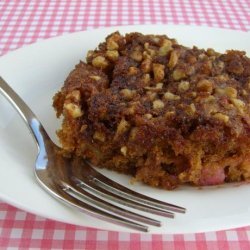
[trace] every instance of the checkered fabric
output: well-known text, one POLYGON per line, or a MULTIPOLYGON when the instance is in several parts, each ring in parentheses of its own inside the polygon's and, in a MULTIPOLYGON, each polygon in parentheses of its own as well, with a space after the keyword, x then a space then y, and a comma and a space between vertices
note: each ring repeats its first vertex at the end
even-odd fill
POLYGON ((207 249, 232 250, 238 249, 245 250, 250 250, 250 227, 240 228, 233 230, 214 232, 190 234, 176 234, 172 235, 168 234, 158 235, 131 233, 121 233, 94 229, 71 225, 46 219, 20 210, 5 203, 0 203, 0 249, 4 249, 8 247, 11 249, 72 249, 105 250, 113 250, 117 249, 124 250, 137 250, 141 249, 146 250, 169 250, 173 249, 182 250, 203 250, 207 249))
MULTIPOLYGON (((146 24, 174 24, 199 25, 249 31, 250 27, 250 0, 143 0, 139 1, 131 0, 124 1, 114 0, 84 0, 80 1, 52 0, 29 1, 17 0, 1 0, 0 5, 0 56, 26 44, 34 43, 39 40, 72 32, 101 27, 119 25, 146 24)), ((0 201, 0 249, 103 249, 156 249, 190 249, 194 250, 211 249, 250 249, 250 227, 241 228, 225 231, 193 234, 161 235, 143 235, 135 233, 119 233, 87 228, 61 223, 36 216, 18 209, 0 201)))
POLYGON ((59 1, 42 0, 38 1, 9 0, 3 1, 0 1, 0 55, 12 50, 20 47, 25 44, 33 43, 39 40, 71 32, 108 26, 140 24, 159 24, 202 25, 206 26, 242 30, 250 30, 250 4, 249 0, 150 0, 141 0, 137 1, 129 0, 125 1, 115 0, 107 0, 59 1))

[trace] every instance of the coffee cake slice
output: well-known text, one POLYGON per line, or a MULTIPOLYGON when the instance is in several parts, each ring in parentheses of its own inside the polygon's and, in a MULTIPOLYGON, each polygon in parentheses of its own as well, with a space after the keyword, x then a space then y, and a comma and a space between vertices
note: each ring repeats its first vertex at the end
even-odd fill
POLYGON ((88 160, 97 166, 107 168, 132 175, 136 179, 152 186, 168 189, 173 189, 181 184, 188 183, 198 186, 222 184, 228 182, 250 181, 250 60, 243 51, 230 50, 222 54, 210 49, 188 48, 178 44, 176 40, 163 35, 145 35, 138 33, 130 33, 123 36, 118 31, 109 35, 106 39, 97 49, 88 52, 86 63, 80 62, 69 75, 60 91, 55 95, 53 104, 58 116, 63 116, 62 128, 57 132, 66 156, 76 155, 88 160))

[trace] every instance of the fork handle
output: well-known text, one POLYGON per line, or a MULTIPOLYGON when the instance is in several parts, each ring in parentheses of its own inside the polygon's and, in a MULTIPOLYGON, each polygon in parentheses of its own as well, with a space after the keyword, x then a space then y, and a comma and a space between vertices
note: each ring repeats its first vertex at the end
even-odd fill
POLYGON ((49 138, 49 137, 41 123, 36 116, 28 106, 14 90, 8 85, 4 79, 0 76, 0 93, 7 99, 22 118, 29 129, 35 140, 39 149, 44 145, 44 139, 49 138))

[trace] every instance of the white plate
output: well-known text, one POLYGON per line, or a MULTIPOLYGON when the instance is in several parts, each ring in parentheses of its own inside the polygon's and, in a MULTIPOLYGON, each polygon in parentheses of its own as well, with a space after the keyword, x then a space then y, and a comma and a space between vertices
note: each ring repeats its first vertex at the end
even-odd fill
MULTIPOLYGON (((119 27, 95 30, 71 34, 47 40, 12 52, 0 58, 0 75, 19 93, 38 116, 53 139, 56 140, 55 131, 59 126, 59 121, 56 120, 51 104, 54 93, 59 90, 65 78, 74 66, 80 59, 84 59, 88 49, 92 49, 110 33, 119 29, 122 33, 134 31, 139 31, 144 33, 167 34, 171 37, 177 38, 180 43, 190 46, 194 44, 204 48, 212 47, 219 51, 224 51, 231 48, 247 51, 250 55, 250 33, 202 27, 164 26, 133 26, 131 27, 119 27)), ((132 232, 131 230, 100 221, 65 206, 52 198, 37 185, 33 176, 32 168, 36 157, 36 146, 22 120, 10 106, 4 98, 0 96, 0 198, 18 207, 28 211, 48 218, 79 225, 117 231, 132 232)), ((188 212, 184 215, 177 215, 175 219, 162 219, 164 224, 161 228, 151 227, 151 233, 187 233, 226 229, 243 226, 250 225, 250 185, 229 185, 217 187, 199 189, 191 187, 183 187, 171 192, 152 188, 139 184, 129 185, 129 177, 102 170, 108 176, 133 189, 150 196, 186 207, 188 212)))

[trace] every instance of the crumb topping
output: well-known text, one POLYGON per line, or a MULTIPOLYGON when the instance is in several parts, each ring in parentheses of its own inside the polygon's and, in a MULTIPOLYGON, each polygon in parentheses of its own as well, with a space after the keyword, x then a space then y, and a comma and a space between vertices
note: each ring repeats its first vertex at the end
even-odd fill
POLYGON ((57 112, 57 116, 64 115, 63 127, 58 133, 60 139, 65 150, 88 159, 97 165, 132 174, 149 185, 170 189, 175 188, 178 184, 187 182, 197 185, 205 185, 222 183, 226 181, 242 180, 249 179, 250 173, 250 105, 250 60, 243 51, 230 50, 223 54, 210 49, 188 48, 177 43, 177 41, 164 35, 145 35, 138 33, 130 33, 123 36, 118 31, 107 37, 105 42, 101 43, 97 49, 88 52, 86 62, 80 62, 67 78, 63 87, 54 97, 54 106, 57 112), (223 172, 220 176, 218 168, 223 172))

